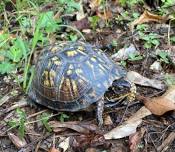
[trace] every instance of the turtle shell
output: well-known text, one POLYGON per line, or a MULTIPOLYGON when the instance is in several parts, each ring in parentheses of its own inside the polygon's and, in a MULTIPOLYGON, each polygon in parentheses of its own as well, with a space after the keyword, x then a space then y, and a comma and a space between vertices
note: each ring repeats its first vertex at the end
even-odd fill
POLYGON ((44 50, 40 55, 38 61, 36 65, 35 72, 31 87, 29 93, 29 97, 38 103, 45 106, 55 110, 62 111, 76 111, 84 109, 88 107, 102 98, 105 92, 111 85, 113 81, 122 77, 126 76, 126 72, 121 66, 117 65, 98 48, 86 43, 82 42, 76 42, 72 43, 64 43, 57 45, 51 46, 44 50))

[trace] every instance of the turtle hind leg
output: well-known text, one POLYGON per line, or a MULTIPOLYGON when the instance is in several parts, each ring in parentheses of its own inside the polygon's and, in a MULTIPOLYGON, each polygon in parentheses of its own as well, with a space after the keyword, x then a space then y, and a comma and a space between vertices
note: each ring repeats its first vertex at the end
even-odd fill
POLYGON ((97 118, 98 126, 101 127, 102 127, 103 123, 103 119, 102 115, 103 117, 104 105, 104 99, 103 98, 101 99, 97 102, 97 118))

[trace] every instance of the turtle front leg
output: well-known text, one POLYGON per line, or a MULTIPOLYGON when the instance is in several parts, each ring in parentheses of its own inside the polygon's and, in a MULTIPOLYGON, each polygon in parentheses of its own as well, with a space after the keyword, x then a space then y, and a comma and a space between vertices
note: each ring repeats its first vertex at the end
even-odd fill
POLYGON ((104 99, 103 98, 101 99, 97 102, 97 117, 98 125, 101 127, 103 124, 103 119, 102 115, 103 117, 104 105, 104 99))

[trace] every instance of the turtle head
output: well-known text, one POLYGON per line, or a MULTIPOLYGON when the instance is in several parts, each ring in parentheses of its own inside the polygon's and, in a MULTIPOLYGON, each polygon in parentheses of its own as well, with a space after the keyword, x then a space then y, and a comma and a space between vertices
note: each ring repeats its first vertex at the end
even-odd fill
POLYGON ((112 86, 109 87, 104 96, 106 100, 113 103, 116 102, 120 102, 126 99, 126 100, 130 102, 134 100, 135 99, 136 89, 135 85, 131 82, 123 78, 116 80, 113 81, 112 86))

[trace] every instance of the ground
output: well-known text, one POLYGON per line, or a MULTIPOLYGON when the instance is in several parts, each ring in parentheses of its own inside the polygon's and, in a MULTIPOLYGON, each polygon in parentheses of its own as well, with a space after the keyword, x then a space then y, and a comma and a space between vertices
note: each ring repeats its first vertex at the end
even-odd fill
POLYGON ((47 152, 58 152, 65 151, 72 152, 76 151, 97 152, 101 151, 106 152, 130 151, 134 152, 141 151, 162 151, 173 152, 175 148, 175 104, 175 47, 174 6, 173 2, 157 0, 154 2, 138 0, 133 0, 129 3, 125 0, 111 0, 107 1, 103 0, 80 1, 70 0, 43 0, 39 2, 22 0, 23 1, 15 0, 9 1, 7 0, 0 3, 0 100, 0 151, 5 152, 30 151, 47 152), (137 90, 136 99, 128 104, 127 100, 123 103, 110 108, 106 108, 103 115, 104 124, 101 128, 97 126, 95 110, 81 111, 75 113, 69 112, 60 112, 54 111, 40 105, 30 103, 27 95, 27 91, 31 83, 33 71, 37 62, 38 54, 47 46, 51 44, 79 40, 87 42, 100 48, 117 64, 124 67, 128 72, 127 78, 135 83, 137 90), (122 132, 119 128, 123 128, 122 132))

